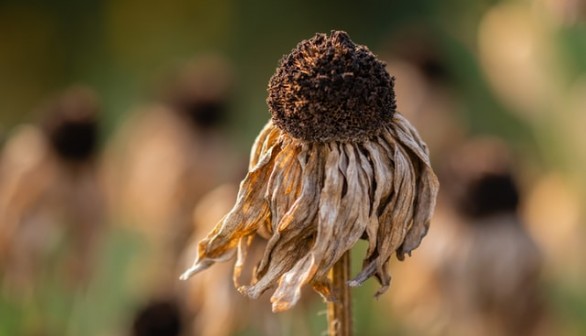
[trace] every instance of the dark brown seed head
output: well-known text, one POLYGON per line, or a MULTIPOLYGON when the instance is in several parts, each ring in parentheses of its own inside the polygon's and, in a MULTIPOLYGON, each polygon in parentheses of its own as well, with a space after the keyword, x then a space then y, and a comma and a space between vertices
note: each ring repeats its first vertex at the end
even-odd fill
POLYGON ((60 158, 70 163, 86 161, 94 157, 98 149, 99 125, 99 106, 95 93, 90 89, 82 87, 75 87, 65 91, 60 97, 49 103, 45 110, 46 115, 43 125, 44 130, 53 149, 60 158))
POLYGON ((465 216, 472 219, 478 219, 504 213, 515 213, 518 208, 520 195, 515 180, 511 173, 507 172, 501 173, 487 173, 469 182, 466 188, 466 192, 459 203, 460 209, 465 216))
POLYGON ((274 124, 294 137, 302 140, 323 142, 332 141, 360 141, 376 136, 385 125, 390 123, 396 107, 393 88, 394 80, 385 69, 385 63, 377 59, 373 53, 365 46, 354 44, 346 32, 333 30, 330 35, 316 34, 312 39, 301 41, 293 51, 281 59, 279 66, 269 82, 269 95, 267 101, 274 124))

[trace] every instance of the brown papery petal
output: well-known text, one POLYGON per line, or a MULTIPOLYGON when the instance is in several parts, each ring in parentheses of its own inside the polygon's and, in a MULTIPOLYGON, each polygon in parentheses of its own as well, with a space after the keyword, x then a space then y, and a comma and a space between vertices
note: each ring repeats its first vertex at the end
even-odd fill
POLYGON ((330 152, 326 165, 326 171, 324 185, 320 195, 318 230, 314 245, 309 253, 303 258, 288 272, 282 276, 277 289, 271 299, 275 311, 285 310, 296 303, 300 296, 300 290, 303 285, 308 283, 315 277, 321 280, 337 260, 356 243, 364 231, 368 221, 369 199, 368 194, 368 178, 360 167, 362 163, 354 146, 349 144, 341 144, 329 143, 330 152))
POLYGON ((357 287, 371 276, 375 274, 383 287, 377 292, 378 296, 387 289, 391 279, 386 270, 388 261, 393 252, 397 252, 398 259, 403 259, 403 254, 410 251, 417 246, 427 231, 438 188, 437 179, 431 169, 426 145, 422 142, 414 128, 397 112, 394 118, 394 123, 382 133, 378 140, 363 145, 373 163, 374 173, 374 184, 378 188, 374 194, 373 205, 377 205, 379 213, 378 221, 371 218, 371 223, 366 231, 369 241, 369 249, 365 258, 363 270, 349 284, 357 287))
POLYGON ((264 199, 270 172, 274 164, 274 159, 280 152, 282 148, 282 142, 276 141, 260 159, 257 165, 247 175, 240 185, 237 201, 234 207, 212 231, 198 244, 198 255, 193 266, 182 275, 180 279, 186 279, 198 272, 210 267, 214 262, 229 259, 233 254, 236 246, 240 238, 253 234, 258 228, 271 214, 267 203, 264 199))
POLYGON ((266 197, 269 201, 271 213, 271 219, 272 225, 266 229, 271 233, 276 230, 282 218, 291 207, 298 197, 301 190, 301 180, 302 168, 299 162, 298 157, 302 147, 295 144, 289 144, 276 156, 274 165, 269 179, 266 193, 266 197))
POLYGON ((269 241, 263 258, 256 271, 256 275, 259 280, 251 286, 240 288, 240 291, 254 298, 257 297, 269 288, 275 285, 279 278, 287 271, 305 254, 313 242, 317 231, 316 221, 319 198, 319 187, 323 178, 323 167, 325 163, 325 149, 319 146, 304 146, 298 157, 302 172, 301 181, 302 189, 300 195, 292 206, 282 217, 275 229, 273 235, 269 241))
MULTIPOLYGON (((387 289, 390 283, 390 277, 386 269, 386 265, 390 257, 399 247, 402 243, 411 220, 414 196, 415 180, 414 171, 409 157, 402 148, 393 138, 379 138, 380 148, 386 149, 382 152, 378 153, 377 157, 387 156, 387 160, 392 162, 393 169, 392 184, 390 185, 384 166, 380 166, 381 171, 375 174, 377 184, 384 188, 390 188, 390 190, 382 190, 382 194, 389 195, 380 200, 376 249, 375 253, 366 258, 363 271, 350 282, 350 286, 358 286, 375 273, 382 287, 377 293, 378 296, 387 289)), ((389 136, 388 132, 382 133, 389 136)))
POLYGON ((414 249, 418 247, 422 239, 427 233, 435 205, 436 199, 439 189, 439 182, 430 165, 428 148, 421 139, 416 131, 404 117, 397 113, 395 117, 394 127, 396 131, 396 138, 415 155, 419 158, 420 162, 417 166, 418 170, 416 173, 417 178, 416 196, 413 223, 407 234, 407 236, 398 253, 398 258, 402 260, 405 253, 409 253, 414 249))
POLYGON ((278 128, 274 127, 270 121, 263 127, 263 128, 257 137, 252 147, 250 157, 249 170, 254 169, 263 153, 266 153, 268 147, 270 147, 269 144, 274 143, 275 139, 281 133, 278 128))
POLYGON ((387 157, 390 150, 385 145, 375 142, 365 142, 364 146, 372 163, 373 177, 371 183, 374 190, 369 223, 366 229, 369 245, 365 259, 365 263, 372 257, 376 250, 379 225, 379 208, 385 205, 384 202, 389 199, 393 191, 393 172, 394 162, 387 157))
POLYGON ((185 277, 208 267, 215 262, 231 257, 238 243, 238 255, 234 272, 234 280, 239 291, 255 299, 270 288, 277 287, 271 299, 274 312, 290 309, 300 298, 302 286, 310 284, 328 300, 332 300, 327 273, 345 252, 349 251, 365 233, 369 243, 361 272, 348 284, 356 287, 375 275, 382 286, 375 295, 380 295, 389 287, 391 279, 387 269, 389 261, 394 252, 401 261, 405 254, 416 248, 427 231, 438 191, 438 181, 431 168, 427 147, 415 130, 399 113, 395 113, 391 124, 383 129, 380 134, 366 141, 352 142, 313 142, 297 140, 269 123, 261 132, 255 143, 251 155, 251 170, 241 185, 237 202, 233 209, 199 245, 199 255, 193 268, 186 273, 185 277), (269 239, 263 256, 254 272, 252 284, 240 287, 238 279, 245 261, 247 249, 256 233, 269 239))

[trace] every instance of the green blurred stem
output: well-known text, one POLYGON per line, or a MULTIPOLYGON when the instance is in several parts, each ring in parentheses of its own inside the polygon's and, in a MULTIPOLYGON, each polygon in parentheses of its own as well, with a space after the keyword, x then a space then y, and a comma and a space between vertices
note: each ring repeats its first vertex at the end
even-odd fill
POLYGON ((350 273, 350 252, 346 251, 333 267, 329 274, 332 285, 332 294, 334 301, 327 303, 328 333, 331 336, 348 336, 352 335, 352 314, 350 289, 348 284, 350 273))

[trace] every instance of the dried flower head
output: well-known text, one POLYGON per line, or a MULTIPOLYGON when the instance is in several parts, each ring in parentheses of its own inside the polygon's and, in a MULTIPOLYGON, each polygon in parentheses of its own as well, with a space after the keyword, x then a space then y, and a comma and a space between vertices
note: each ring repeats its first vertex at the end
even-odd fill
POLYGON ((333 32, 330 37, 320 33, 310 40, 301 42, 291 53, 283 58, 279 67, 269 83, 269 96, 267 100, 274 124, 292 136, 301 140, 326 142, 331 141, 350 141, 367 140, 382 131, 382 126, 390 124, 396 107, 393 88, 394 80, 385 69, 385 64, 377 59, 367 47, 354 44, 345 32, 333 32))
MULTIPOLYGON (((422 251, 423 255, 431 265, 430 287, 441 288, 437 315, 442 315, 443 326, 432 326, 436 329, 442 329, 440 334, 455 335, 533 335, 543 319, 543 303, 539 288, 543 261, 540 248, 528 232, 522 219, 517 213, 522 196, 517 186, 514 171, 514 156, 502 140, 490 138, 469 139, 459 147, 455 147, 447 161, 451 163, 444 169, 445 177, 450 183, 450 188, 446 188, 448 198, 444 205, 453 204, 452 214, 444 219, 443 228, 453 231, 452 235, 434 235, 432 243, 445 248, 432 251, 422 251)), ((429 300, 415 304, 429 306, 429 300)), ((417 316, 418 324, 421 319, 417 316)))
POLYGON ((40 107, 38 111, 44 115, 44 122, 40 125, 23 125, 16 129, 0 153, 0 273, 4 274, 3 281, 16 293, 33 293, 35 288, 46 276, 65 281, 71 286, 82 286, 90 279, 95 263, 96 252, 103 228, 103 221, 105 212, 103 191, 98 172, 99 153, 97 148, 98 126, 100 111, 98 99, 93 89, 77 86, 66 90, 40 107), (48 267, 46 260, 53 260, 48 267))
POLYGON ((166 79, 162 81, 159 95, 162 102, 187 121, 198 132, 213 131, 224 126, 229 117, 231 97, 233 93, 235 81, 230 63, 218 54, 203 54, 179 66, 167 75, 166 79))
POLYGON ((240 291, 254 298, 273 287, 277 288, 271 299, 274 311, 287 310, 299 300, 302 285, 310 284, 327 299, 331 299, 327 274, 336 261, 363 236, 369 243, 361 272, 349 284, 356 287, 375 275, 382 286, 377 295, 384 293, 390 282, 387 265, 393 252, 400 259, 417 247, 428 229, 439 185, 430 165, 427 148, 413 127, 396 111, 392 77, 386 72, 385 67, 365 46, 355 45, 345 32, 333 31, 330 36, 319 34, 298 44, 291 54, 283 58, 277 72, 270 80, 268 104, 273 117, 257 138, 252 150, 249 172, 241 184, 236 205, 198 246, 198 255, 193 267, 181 277, 185 279, 217 262, 231 258, 237 250, 234 280, 240 291), (264 256, 256 268, 250 285, 240 286, 238 280, 248 247, 257 233, 268 239, 264 256))
POLYGON ((89 160, 97 155, 98 148, 99 126, 99 111, 100 109, 96 95, 93 91, 88 88, 82 87, 73 87, 67 91, 49 106, 47 108, 47 116, 43 124, 43 128, 49 140, 52 149, 63 161, 71 163, 77 163, 89 160))

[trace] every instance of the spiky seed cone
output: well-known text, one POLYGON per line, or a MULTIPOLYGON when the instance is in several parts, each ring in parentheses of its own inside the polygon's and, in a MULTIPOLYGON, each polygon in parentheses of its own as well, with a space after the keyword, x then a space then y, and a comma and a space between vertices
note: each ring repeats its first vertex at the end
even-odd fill
POLYGON ((274 124, 295 138, 310 141, 356 141, 368 139, 379 134, 383 127, 390 124, 396 106, 393 88, 394 80, 385 69, 385 63, 379 61, 367 47, 354 44, 346 32, 335 31, 329 36, 317 33, 313 38, 300 42, 290 54, 283 57, 277 70, 269 82, 269 96, 267 100, 274 124))

